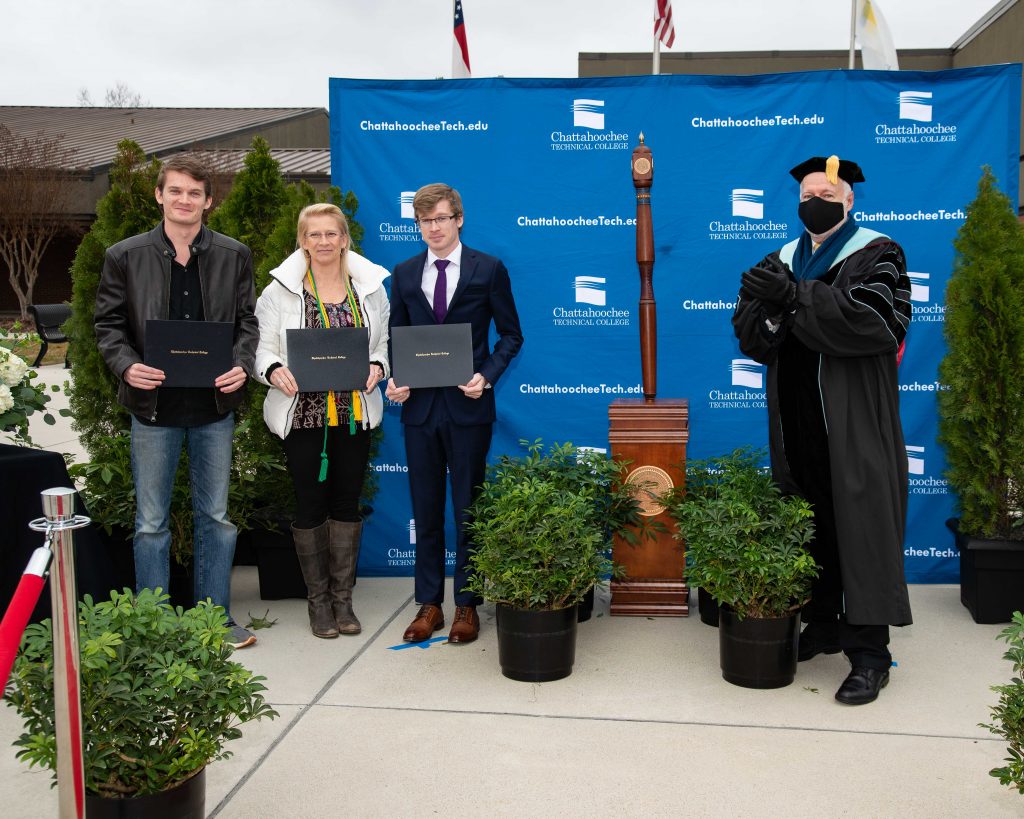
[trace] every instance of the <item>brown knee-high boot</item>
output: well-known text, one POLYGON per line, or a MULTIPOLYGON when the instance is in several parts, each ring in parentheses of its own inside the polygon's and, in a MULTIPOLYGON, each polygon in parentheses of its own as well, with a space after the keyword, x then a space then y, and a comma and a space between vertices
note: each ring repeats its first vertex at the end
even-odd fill
POLYGON ((352 608, 352 588, 354 584, 362 526, 362 522, 343 522, 330 519, 328 523, 330 531, 330 596, 334 619, 341 634, 352 635, 361 633, 361 625, 352 608))
POLYGON ((337 638, 338 631, 332 611, 329 584, 329 527, 326 522, 313 529, 300 529, 292 526, 292 533, 297 555, 308 593, 308 611, 311 631, 315 636, 323 638, 337 638))

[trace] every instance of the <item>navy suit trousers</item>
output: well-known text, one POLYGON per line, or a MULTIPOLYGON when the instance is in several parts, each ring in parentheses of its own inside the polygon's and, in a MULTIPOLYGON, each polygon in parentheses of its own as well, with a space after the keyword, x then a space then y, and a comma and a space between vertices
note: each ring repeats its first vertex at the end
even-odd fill
POLYGON ((406 450, 416 534, 415 598, 419 605, 431 603, 440 606, 444 599, 446 479, 450 478, 456 528, 456 549, 454 573, 454 601, 459 606, 479 606, 483 600, 478 596, 462 590, 471 574, 469 562, 472 544, 465 530, 467 511, 485 477, 487 453, 491 442, 492 424, 467 425, 455 423, 446 411, 444 401, 435 400, 427 419, 423 424, 404 426, 406 450))

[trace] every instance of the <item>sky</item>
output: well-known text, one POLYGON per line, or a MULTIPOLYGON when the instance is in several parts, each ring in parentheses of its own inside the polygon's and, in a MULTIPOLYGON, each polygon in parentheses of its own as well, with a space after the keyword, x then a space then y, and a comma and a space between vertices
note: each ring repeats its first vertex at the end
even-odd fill
MULTIPOLYGON (((428 79, 451 76, 452 0, 164 0, 50 0, 46 2, 0 0, 0 105, 77 105, 79 91, 86 88, 94 101, 102 101, 106 90, 122 82, 153 106, 327 107, 329 78, 428 79)), ((652 49, 653 0, 463 0, 473 77, 576 77, 578 52, 640 52, 652 49)), ((662 53, 750 50, 848 49, 851 0, 673 0, 676 42, 662 53)), ((897 48, 947 48, 999 2, 995 0, 876 0, 887 20, 897 48)))

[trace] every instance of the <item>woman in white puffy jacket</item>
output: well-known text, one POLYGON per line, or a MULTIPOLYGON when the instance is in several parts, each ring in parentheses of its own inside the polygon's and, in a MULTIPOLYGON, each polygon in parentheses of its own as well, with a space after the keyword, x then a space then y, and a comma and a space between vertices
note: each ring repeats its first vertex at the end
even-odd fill
POLYGON ((264 418, 269 428, 281 438, 297 501, 292 534, 308 592, 310 628, 315 636, 329 638, 361 632, 361 626, 352 609, 352 596, 362 524, 358 505, 369 454, 370 430, 382 422, 383 402, 378 384, 389 377, 387 352, 389 305, 383 282, 389 271, 352 252, 348 223, 342 211, 333 204, 321 203, 308 206, 299 215, 297 230, 298 249, 270 274, 272 278, 257 301, 260 336, 256 357, 256 378, 271 387, 264 403, 264 418), (355 326, 368 328, 370 367, 364 391, 319 393, 300 392, 288 366, 287 329, 355 326))

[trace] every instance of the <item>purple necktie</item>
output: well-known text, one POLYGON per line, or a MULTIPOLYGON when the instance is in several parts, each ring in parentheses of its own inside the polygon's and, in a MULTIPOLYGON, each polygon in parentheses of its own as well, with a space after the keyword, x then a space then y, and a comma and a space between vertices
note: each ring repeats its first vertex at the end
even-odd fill
POLYGON ((434 262, 437 269, 437 278, 435 284, 433 296, 433 312, 438 323, 443 323, 447 312, 447 283, 445 270, 449 263, 448 260, 439 259, 434 262))

